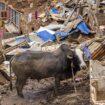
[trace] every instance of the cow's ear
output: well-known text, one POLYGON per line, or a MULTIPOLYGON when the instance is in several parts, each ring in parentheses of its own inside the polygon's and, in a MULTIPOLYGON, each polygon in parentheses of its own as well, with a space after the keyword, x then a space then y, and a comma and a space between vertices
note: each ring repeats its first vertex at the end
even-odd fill
POLYGON ((59 47, 61 47, 62 51, 65 51, 69 49, 69 46, 67 44, 63 44, 59 47))

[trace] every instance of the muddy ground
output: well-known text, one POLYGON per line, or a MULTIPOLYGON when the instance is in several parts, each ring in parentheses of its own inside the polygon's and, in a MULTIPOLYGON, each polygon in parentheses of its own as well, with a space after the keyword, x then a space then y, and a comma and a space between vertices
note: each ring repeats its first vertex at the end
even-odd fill
MULTIPOLYGON (((31 80, 29 79, 24 87, 23 91, 24 97, 24 99, 18 97, 16 93, 16 91, 15 84, 13 91, 10 91, 8 84, 4 85, 4 87, 0 89, 1 91, 0 99, 1 103, 0 105, 91 105, 90 100, 90 95, 89 80, 89 76, 82 72, 83 74, 82 78, 83 80, 76 83, 77 92, 74 91, 74 87, 73 82, 69 79, 61 82, 61 85, 59 89, 59 94, 56 98, 53 93, 54 82, 54 78, 52 78, 44 79, 38 82, 37 80, 31 80)), ((13 80, 13 85, 15 82, 15 80, 13 80)))

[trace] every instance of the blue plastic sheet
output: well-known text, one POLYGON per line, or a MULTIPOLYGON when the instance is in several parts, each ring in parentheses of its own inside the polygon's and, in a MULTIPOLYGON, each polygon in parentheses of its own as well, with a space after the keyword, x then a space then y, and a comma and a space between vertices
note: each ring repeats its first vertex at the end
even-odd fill
POLYGON ((21 42, 25 41, 25 37, 16 37, 16 41, 17 43, 21 43, 21 42))
POLYGON ((56 37, 52 34, 48 32, 45 30, 44 31, 38 32, 37 35, 44 41, 52 40, 52 41, 56 39, 56 37))
POLYGON ((69 35, 71 33, 65 32, 57 32, 54 34, 61 36, 61 37, 65 37, 69 35))
POLYGON ((63 38, 60 39, 62 39, 69 36, 69 35, 73 35, 71 34, 78 32, 80 30, 76 29, 74 30, 73 30, 69 32, 56 32, 55 35, 57 35, 63 38))
POLYGON ((82 32, 82 33, 87 34, 91 33, 91 31, 87 26, 84 21, 81 21, 77 26, 76 28, 82 32))
POLYGON ((31 41, 28 37, 24 36, 25 37, 16 37, 16 40, 17 44, 18 44, 26 40, 29 42, 31 42, 31 41))
POLYGON ((89 61, 91 58, 91 53, 87 45, 85 44, 87 43, 83 43, 81 46, 82 50, 83 50, 84 54, 89 61))
POLYGON ((51 11, 53 14, 59 14, 58 10, 56 8, 52 8, 51 11))

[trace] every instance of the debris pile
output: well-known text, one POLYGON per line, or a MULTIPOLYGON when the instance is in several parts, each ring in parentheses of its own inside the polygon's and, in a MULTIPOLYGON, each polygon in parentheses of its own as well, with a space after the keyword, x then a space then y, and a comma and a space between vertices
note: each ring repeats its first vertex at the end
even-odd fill
POLYGON ((105 76, 104 71, 105 73, 105 66, 101 66, 103 65, 98 61, 91 61, 90 64, 90 77, 91 75, 90 80, 90 85, 92 101, 97 104, 101 103, 102 105, 104 103, 105 99, 105 83, 104 85, 105 76))
MULTIPOLYGON (((101 75, 96 74, 99 76, 99 77, 95 78, 95 73, 99 73, 96 71, 101 71, 97 69, 101 66, 94 68, 94 64, 95 62, 102 63, 102 65, 105 65, 105 20, 104 18, 105 14, 105 10, 101 7, 105 6, 105 1, 103 0, 72 0, 51 0, 53 1, 47 0, 40 0, 42 1, 34 0, 26 0, 28 1, 22 0, 15 1, 9 0, 11 1, 6 4, 13 4, 12 8, 20 13, 21 11, 21 18, 17 17, 16 19, 21 23, 20 30, 22 31, 21 36, 18 32, 18 36, 16 33, 10 33, 15 35, 15 37, 9 38, 3 38, 3 36, 1 41, 3 50, 1 50, 0 57, 0 62, 1 66, 0 67, 3 68, 4 73, 0 71, 0 84, 5 84, 7 80, 8 82, 9 80, 9 60, 15 55, 28 50, 37 51, 46 51, 51 52, 58 48, 62 43, 65 43, 69 45, 71 49, 80 48, 83 52, 85 61, 90 63, 90 77, 91 81, 90 85, 91 91, 95 91, 92 94, 92 98, 94 102, 99 101, 105 101, 104 96, 104 92, 100 89, 105 89, 105 85, 103 83, 102 87, 98 84, 102 84, 104 79, 104 75, 100 81, 100 77, 101 75), (102 97, 98 97, 98 95, 102 93, 103 92, 102 97), (94 88, 99 88, 97 89, 94 88)), ((12 23, 11 19, 4 22, 5 24, 10 23, 8 24, 12 23)), ((102 67, 103 72, 102 75, 104 72, 104 67, 102 67)), ((0 33, 0 38, 1 36, 1 31, 0 33)), ((11 8, 11 6, 8 7, 11 8)))

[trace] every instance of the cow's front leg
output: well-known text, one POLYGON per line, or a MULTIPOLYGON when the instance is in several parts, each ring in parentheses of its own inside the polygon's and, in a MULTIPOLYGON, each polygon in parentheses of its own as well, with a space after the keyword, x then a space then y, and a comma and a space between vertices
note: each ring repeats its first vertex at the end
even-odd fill
POLYGON ((59 95, 58 94, 58 89, 60 85, 60 81, 59 77, 55 77, 55 81, 54 92, 55 96, 59 95))

